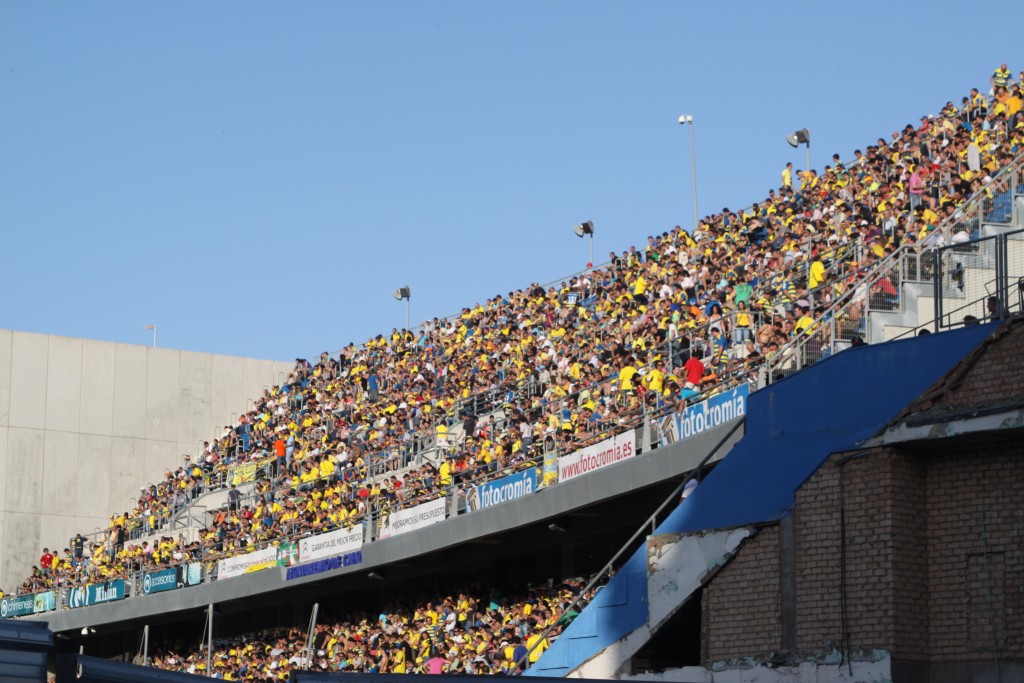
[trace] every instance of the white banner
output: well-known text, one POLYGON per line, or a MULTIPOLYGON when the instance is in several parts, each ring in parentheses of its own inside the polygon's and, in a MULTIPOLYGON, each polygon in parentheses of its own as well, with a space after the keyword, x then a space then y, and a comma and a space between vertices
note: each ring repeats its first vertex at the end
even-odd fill
POLYGON ((218 579, 222 579, 242 575, 251 567, 272 562, 276 564, 277 556, 277 549, 274 545, 269 547, 242 555, 218 561, 218 579))
POLYGON ((299 561, 304 562, 344 554, 358 550, 362 548, 364 534, 362 522, 350 529, 342 529, 301 539, 299 545, 299 561))
POLYGON ((389 538, 407 532, 423 528, 444 520, 447 503, 447 498, 443 497, 433 501, 393 512, 382 522, 378 538, 389 538))
POLYGON ((558 481, 563 482, 622 461, 635 456, 635 433, 633 429, 587 447, 565 456, 559 457, 558 462, 559 476, 558 481))

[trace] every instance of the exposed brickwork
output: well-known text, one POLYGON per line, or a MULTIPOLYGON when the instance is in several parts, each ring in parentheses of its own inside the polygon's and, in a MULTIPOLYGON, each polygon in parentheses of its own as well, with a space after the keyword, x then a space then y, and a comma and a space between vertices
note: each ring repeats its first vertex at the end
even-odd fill
POLYGON ((1007 322, 994 333, 993 337, 973 352, 903 412, 902 417, 924 413, 936 413, 1003 404, 1024 400, 1024 374, 1021 370, 1021 361, 1024 357, 1024 320, 1019 318, 1007 322))
POLYGON ((928 534, 927 515, 921 512, 926 509, 927 491, 927 472, 924 458, 903 456, 893 457, 892 517, 893 603, 894 617, 892 646, 888 648, 893 655, 905 661, 925 662, 929 655, 929 622, 927 610, 922 607, 929 600, 928 563, 928 534))
MULTIPOLYGON (((898 661, 936 664, 990 660, 994 626, 1003 659, 1024 658, 1024 448, 1013 443, 986 447, 948 446, 927 453, 877 449, 839 465, 844 455, 834 455, 797 492, 795 508, 797 644, 796 658, 821 657, 843 647, 841 609, 840 470, 844 476, 847 544, 846 560, 849 632, 853 651, 886 650, 898 661), (989 558, 985 565, 985 531, 989 558), (992 579, 991 601, 987 577, 992 579)), ((779 648, 778 536, 775 527, 766 529, 714 578, 705 592, 705 663, 766 657, 779 648)))
POLYGON ((953 449, 928 459, 928 544, 930 641, 932 662, 977 660, 990 655, 993 644, 990 620, 995 620, 997 637, 1004 658, 1024 658, 1024 490, 1024 455, 1020 443, 986 447, 983 452, 969 446, 953 449), (986 540, 992 581, 991 610, 985 567, 986 540))
POLYGON ((725 661, 753 656, 762 657, 777 648, 780 641, 779 554, 779 535, 777 526, 762 528, 757 536, 745 542, 740 553, 719 572, 705 591, 703 599, 703 631, 706 635, 702 657, 706 662, 725 661))
POLYGON ((812 654, 825 653, 840 647, 843 639, 841 596, 841 510, 839 488, 841 471, 845 479, 846 499, 846 552, 848 628, 855 646, 864 649, 887 648, 891 640, 894 621, 892 595, 893 582, 892 555, 893 511, 889 503, 894 485, 891 457, 850 459, 840 467, 841 456, 835 455, 798 490, 796 498, 796 564, 797 650, 812 654))
MULTIPOLYGON (((992 664, 995 646, 1002 661, 1024 661, 1024 446, 1018 430, 964 438, 924 441, 905 448, 879 448, 860 454, 835 454, 797 490, 795 501, 796 652, 787 654, 792 661, 824 657, 844 648, 841 591, 842 514, 845 510, 847 625, 853 654, 882 650, 891 653, 893 660, 922 672, 950 665, 992 664)), ((776 528, 762 530, 705 588, 704 619, 704 663, 761 659, 781 649, 778 534, 776 528)), ((910 407, 901 417, 1010 404, 1024 399, 1024 322, 1010 322, 910 407)))

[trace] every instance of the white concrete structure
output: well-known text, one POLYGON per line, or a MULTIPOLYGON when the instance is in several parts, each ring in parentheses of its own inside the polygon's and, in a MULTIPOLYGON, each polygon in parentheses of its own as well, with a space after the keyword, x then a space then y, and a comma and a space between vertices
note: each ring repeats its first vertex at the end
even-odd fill
POLYGON ((0 587, 10 592, 25 578, 44 546, 64 548, 73 535, 107 525, 111 513, 127 511, 143 485, 159 481, 165 469, 181 464, 183 453, 192 454, 245 411, 265 388, 281 382, 291 370, 293 363, 232 357, 5 330, 0 330, 0 587))

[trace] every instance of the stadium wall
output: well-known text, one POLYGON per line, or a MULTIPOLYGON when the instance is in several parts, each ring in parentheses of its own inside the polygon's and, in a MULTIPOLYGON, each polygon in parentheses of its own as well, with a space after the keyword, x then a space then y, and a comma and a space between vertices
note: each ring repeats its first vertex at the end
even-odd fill
POLYGON ((180 465, 184 453, 193 454, 261 394, 264 387, 279 383, 293 367, 293 363, 208 354, 5 330, 0 330, 0 588, 12 593, 38 560, 42 547, 59 543, 62 550, 72 535, 106 526, 112 513, 126 511, 142 485, 158 482, 166 469, 180 465))

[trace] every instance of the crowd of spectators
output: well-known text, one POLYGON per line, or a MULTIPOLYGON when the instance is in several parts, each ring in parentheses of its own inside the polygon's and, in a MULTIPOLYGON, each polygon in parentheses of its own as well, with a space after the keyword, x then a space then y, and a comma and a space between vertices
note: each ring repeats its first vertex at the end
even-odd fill
POLYGON ((566 452, 638 424, 645 414, 671 411, 688 401, 744 379, 793 340, 814 329, 828 305, 901 245, 935 242, 934 229, 987 184, 995 172, 1024 152, 1020 82, 997 82, 991 100, 973 91, 958 108, 951 100, 939 112, 860 149, 844 164, 837 153, 821 172, 784 170, 780 187, 742 212, 726 209, 704 218, 690 233, 680 228, 647 237, 645 245, 609 255, 609 263, 550 287, 532 286, 475 304, 449 319, 434 319, 413 330, 396 330, 310 362, 300 358, 283 384, 267 389, 248 412, 157 484, 144 488, 134 508, 114 517, 102 538, 76 540, 63 554, 46 552, 19 590, 25 592, 127 576, 134 570, 188 560, 213 561, 293 533, 313 533, 385 515, 399 505, 449 494, 450 487, 534 465, 544 451, 566 452), (195 497, 215 486, 231 486, 230 468, 244 462, 269 462, 252 498, 233 494, 191 543, 167 533, 166 521, 195 497), (414 456, 434 442, 445 457, 432 464, 414 456))
MULTIPOLYGON (((294 669, 372 673, 484 674, 511 673, 537 660, 578 613, 568 608, 586 585, 581 578, 560 583, 535 587, 516 595, 504 596, 492 586, 463 586, 456 592, 424 596, 387 606, 379 612, 328 618, 315 626, 309 659, 307 627, 293 626, 214 642, 210 657, 212 676, 226 680, 284 681, 294 669)), ((156 648, 149 664, 165 670, 202 674, 206 673, 207 652, 202 648, 187 648, 179 644, 156 648)))

